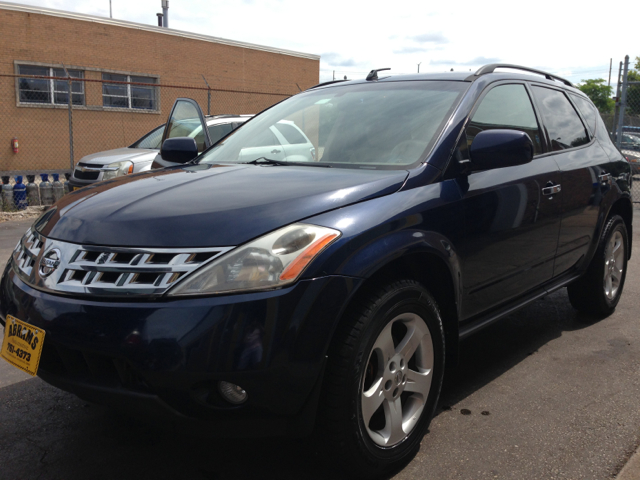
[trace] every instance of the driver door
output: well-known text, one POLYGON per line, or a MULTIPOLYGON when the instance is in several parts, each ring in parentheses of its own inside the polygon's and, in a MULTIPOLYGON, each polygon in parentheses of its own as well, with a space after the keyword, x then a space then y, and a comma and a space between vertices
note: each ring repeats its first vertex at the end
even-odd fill
MULTIPOLYGON (((204 116, 198 104, 194 100, 186 98, 177 98, 174 104, 165 126, 161 145, 166 140, 170 138, 184 137, 193 138, 196 142, 199 154, 206 149, 212 144, 206 124, 204 116)), ((152 168, 160 168, 178 164, 164 160, 159 153, 154 160, 152 168)))

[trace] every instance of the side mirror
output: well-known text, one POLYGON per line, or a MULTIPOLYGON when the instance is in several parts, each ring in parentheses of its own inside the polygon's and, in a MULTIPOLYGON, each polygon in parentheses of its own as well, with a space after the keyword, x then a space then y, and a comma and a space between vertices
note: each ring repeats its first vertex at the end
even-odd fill
POLYGON ((170 162, 183 164, 188 162, 193 159, 198 155, 198 148, 195 139, 187 137, 175 137, 164 140, 161 149, 161 155, 162 159, 170 162))
POLYGON ((470 147, 469 156, 474 170, 485 170, 525 164, 532 160, 534 151, 533 144, 529 136, 524 132, 515 130, 497 129, 495 130, 486 130, 481 132, 475 136, 470 147))

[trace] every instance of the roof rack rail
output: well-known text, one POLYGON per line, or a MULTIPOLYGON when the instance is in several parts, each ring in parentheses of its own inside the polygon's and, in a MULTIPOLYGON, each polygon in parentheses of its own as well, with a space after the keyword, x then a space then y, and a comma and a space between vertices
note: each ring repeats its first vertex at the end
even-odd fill
POLYGON ((391 70, 391 68, 382 68, 378 69, 375 69, 370 71, 366 78, 367 81, 378 80, 378 75, 376 74, 380 71, 384 71, 391 70))
POLYGON ((336 83, 348 81, 349 80, 342 79, 338 79, 340 80, 334 80, 321 83, 311 87, 307 90, 313 89, 324 86, 336 83))
POLYGON ((551 80, 556 80, 560 81, 566 85, 573 87, 574 85, 569 81, 563 78, 553 74, 539 70, 527 67, 517 65, 509 64, 489 64, 484 66, 479 69, 472 75, 467 78, 467 80, 473 80, 478 77, 485 74, 492 73, 498 68, 507 68, 525 71, 543 75, 546 79, 551 80))

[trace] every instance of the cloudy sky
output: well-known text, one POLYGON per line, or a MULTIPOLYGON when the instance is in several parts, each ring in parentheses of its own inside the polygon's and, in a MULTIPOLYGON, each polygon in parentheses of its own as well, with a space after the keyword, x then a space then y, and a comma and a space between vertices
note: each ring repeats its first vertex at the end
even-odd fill
MULTIPOLYGON (((618 65, 628 53, 632 58, 640 54, 637 28, 615 28, 616 12, 625 12, 626 17, 638 17, 640 6, 632 0, 623 0, 610 8, 564 0, 540 0, 533 2, 488 0, 480 1, 432 2, 421 0, 374 1, 352 0, 329 0, 315 1, 291 0, 170 0, 169 21, 170 28, 321 55, 320 81, 330 80, 335 72, 336 77, 360 78, 373 68, 391 67, 393 73, 415 73, 420 62, 420 72, 471 71, 486 63, 501 62, 532 66, 563 76, 574 82, 589 78, 609 78, 609 60, 613 58, 612 84, 616 83, 618 65)), ((157 24, 156 12, 161 12, 161 0, 112 0, 113 18, 153 25, 157 24)), ((109 0, 15 0, 13 2, 109 17, 109 0)))

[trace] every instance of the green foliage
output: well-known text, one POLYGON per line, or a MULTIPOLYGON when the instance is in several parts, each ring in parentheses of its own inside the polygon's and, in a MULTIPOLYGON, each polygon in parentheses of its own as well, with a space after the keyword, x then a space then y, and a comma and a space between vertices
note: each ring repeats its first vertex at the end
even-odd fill
POLYGON ((581 81, 583 82, 577 87, 589 97, 601 113, 608 113, 612 111, 615 105, 614 101, 611 97, 613 91, 613 87, 607 86, 604 79, 589 79, 581 81))

